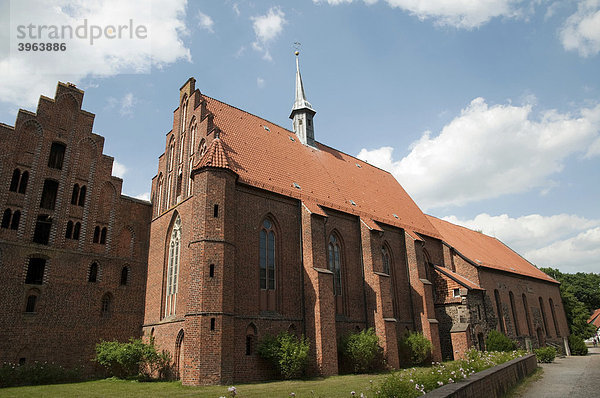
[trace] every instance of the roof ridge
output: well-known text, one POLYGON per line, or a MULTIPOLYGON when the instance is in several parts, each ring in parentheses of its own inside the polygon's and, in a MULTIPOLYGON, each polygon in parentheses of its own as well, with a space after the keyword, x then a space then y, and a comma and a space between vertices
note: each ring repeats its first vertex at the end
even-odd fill
MULTIPOLYGON (((252 113, 220 100, 210 96, 203 93, 201 95, 212 100, 237 110, 278 127, 282 129, 291 134, 295 135, 295 133, 287 128, 282 126, 277 123, 273 122, 262 117, 252 113)), ((317 140, 315 140, 315 143, 332 150, 350 157, 353 159, 376 169, 384 172, 393 176, 392 173, 384 169, 374 165, 355 156, 332 147, 317 140)))

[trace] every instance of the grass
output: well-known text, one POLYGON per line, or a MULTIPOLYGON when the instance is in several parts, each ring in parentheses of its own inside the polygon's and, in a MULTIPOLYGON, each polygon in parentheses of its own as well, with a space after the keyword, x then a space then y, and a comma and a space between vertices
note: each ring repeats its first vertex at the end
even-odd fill
MULTIPOLYGON (((111 379, 66 384, 35 386, 19 387, 0 389, 0 397, 63 397, 67 396, 88 397, 193 397, 205 397, 218 398, 222 396, 229 397, 228 386, 214 386, 192 387, 182 386, 180 382, 142 382, 111 379)), ((351 397, 351 391, 355 391, 358 397, 361 392, 369 396, 373 396, 369 389, 371 379, 376 385, 386 377, 387 373, 372 375, 345 375, 303 380, 263 382, 250 384, 235 384, 237 391, 236 398, 267 397, 289 397, 292 391, 297 398, 306 397, 312 398, 321 397, 326 398, 351 397)))

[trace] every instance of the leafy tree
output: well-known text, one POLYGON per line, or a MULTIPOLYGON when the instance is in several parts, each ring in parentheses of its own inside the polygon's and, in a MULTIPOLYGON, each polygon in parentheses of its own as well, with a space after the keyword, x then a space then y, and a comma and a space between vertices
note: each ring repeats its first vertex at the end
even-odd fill
POLYGON ((558 269, 548 268, 541 268, 541 270, 561 283, 560 288, 561 296, 570 330, 572 334, 576 334, 584 338, 591 337, 595 330, 594 326, 587 324, 589 317, 594 310, 600 307, 600 274, 579 272, 574 274, 562 273, 558 269))

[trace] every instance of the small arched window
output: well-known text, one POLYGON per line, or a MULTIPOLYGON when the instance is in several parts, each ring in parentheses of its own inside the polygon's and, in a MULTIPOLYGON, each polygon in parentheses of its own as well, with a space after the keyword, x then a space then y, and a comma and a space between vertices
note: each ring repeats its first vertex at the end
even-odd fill
POLYGON ((97 281, 98 273, 98 264, 95 262, 93 262, 90 266, 89 270, 88 281, 89 282, 95 283, 97 281))
POLYGON ((174 145, 175 147, 174 139, 172 136, 171 138, 168 149, 168 155, 167 159, 168 163, 168 171, 170 171, 173 169, 174 159, 174 145))
POLYGON ((86 187, 85 185, 81 186, 77 205, 82 207, 85 205, 86 191, 86 187))
POLYGON ((166 291, 166 299, 165 316, 169 316, 176 313, 176 304, 178 289, 178 279, 180 254, 181 238, 181 219, 178 215, 173 225, 169 244, 168 261, 166 291))
POLYGON ((73 230, 73 222, 68 220, 66 228, 65 237, 66 239, 70 239, 72 238, 73 230))
POLYGON ((162 211, 162 207, 163 203, 162 204, 163 194, 163 177, 161 173, 158 178, 157 188, 157 192, 156 196, 157 200, 155 204, 154 205, 158 216, 162 211))
POLYGON ((79 193, 80 187, 79 189, 79 184, 75 183, 77 184, 74 184, 72 192, 71 203, 73 205, 77 205, 78 201, 79 193))
POLYGON ((129 268, 126 266, 122 268, 121 274, 120 285, 122 285, 123 286, 128 284, 129 268))
POLYGON ((100 240, 99 244, 106 244, 107 232, 107 228, 105 227, 103 227, 101 231, 100 240))
POLYGON ((17 192, 21 174, 20 170, 18 168, 14 170, 12 176, 9 190, 13 192, 17 192))
POLYGON ((29 175, 28 171, 24 171, 22 174, 19 185, 18 192, 18 193, 23 194, 25 194, 27 188, 29 175))
POLYGON ((5 228, 7 229, 9 228, 12 214, 12 210, 10 208, 6 208, 3 214, 1 225, 1 228, 5 228))
POLYGON ((180 164, 183 163, 184 156, 185 144, 186 134, 182 132, 179 145, 179 162, 180 164))
POLYGON ((181 119, 180 124, 180 131, 185 131, 187 116, 187 112, 188 104, 187 95, 185 95, 182 101, 181 119))
POLYGON ((57 142, 52 142, 48 163, 48 167, 61 170, 63 165, 63 163, 66 147, 64 144, 57 142))
POLYGON ((13 230, 18 230, 21 214, 22 213, 18 210, 16 210, 13 214, 10 228, 13 230))
POLYGON ((100 239, 100 228, 101 227, 97 226, 94 228, 93 243, 99 243, 100 239))
POLYGON ((112 309, 112 297, 110 293, 106 293, 102 296, 101 303, 101 316, 105 317, 109 317, 111 313, 112 309))
POLYGON ((382 246, 381 252, 382 254, 382 267, 383 273, 390 275, 390 255, 388 250, 386 246, 382 246))
POLYGON ((33 290, 28 293, 26 304, 25 312, 28 313, 35 313, 36 311, 36 307, 39 293, 35 290, 33 290))
POLYGON ((254 346, 256 341, 257 331, 256 326, 252 323, 250 323, 247 328, 246 334, 245 347, 245 355, 253 355, 254 351, 254 346))
POLYGON ((263 222, 259 235, 260 240, 259 244, 260 256, 259 254, 260 276, 260 288, 267 290, 275 290, 275 270, 276 266, 275 259, 276 250, 275 243, 275 234, 272 221, 266 218, 263 222))
POLYGON ((328 249, 328 266, 329 270, 333 272, 334 291, 334 295, 338 296, 342 296, 342 289, 341 266, 341 249, 339 240, 335 234, 331 234, 329 238, 328 249))
POLYGON ((81 223, 80 222, 76 222, 74 226, 73 233, 73 239, 75 240, 79 240, 81 227, 81 223))
POLYGON ((207 145, 205 139, 203 139, 200 141, 199 148, 199 158, 202 158, 206 152, 207 150, 207 145))

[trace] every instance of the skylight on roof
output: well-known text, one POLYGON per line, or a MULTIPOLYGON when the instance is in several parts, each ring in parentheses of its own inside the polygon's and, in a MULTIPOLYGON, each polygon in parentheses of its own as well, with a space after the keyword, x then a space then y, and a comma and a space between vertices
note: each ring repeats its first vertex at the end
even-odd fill
POLYGON ((293 137, 289 136, 289 139, 293 142, 295 142, 295 139, 293 137))
POLYGON ((356 165, 358 168, 362 168, 362 166, 360 164, 356 163, 356 165))
POLYGON ((356 206, 356 203, 352 200, 348 201, 354 206, 356 206))
POLYGON ((294 182, 293 181, 293 186, 297 189, 301 189, 301 187, 298 183, 294 182))
POLYGON ((263 125, 263 127, 265 130, 270 132, 270 128, 267 126, 263 125))
POLYGON ((394 213, 392 215, 395 217, 393 218, 399 219, 398 215, 394 213))

